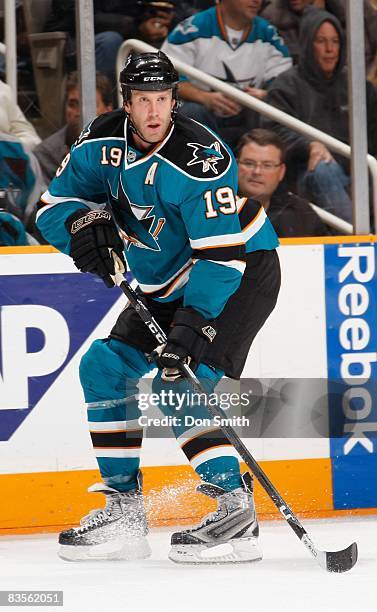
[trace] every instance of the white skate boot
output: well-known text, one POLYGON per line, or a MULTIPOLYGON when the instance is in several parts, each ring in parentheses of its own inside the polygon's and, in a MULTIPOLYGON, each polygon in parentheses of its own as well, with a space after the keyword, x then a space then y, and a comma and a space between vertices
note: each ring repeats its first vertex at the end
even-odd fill
POLYGON ((202 484, 198 486, 197 490, 217 500, 219 505, 215 512, 207 515, 198 526, 188 530, 174 533, 171 538, 171 549, 168 557, 173 561, 179 563, 222 563, 256 561, 262 559, 262 554, 257 544, 259 530, 254 503, 252 478, 248 472, 242 475, 243 486, 227 493, 220 487, 210 484, 202 484))
POLYGON ((106 494, 106 504, 105 508, 92 511, 80 521, 80 526, 60 533, 59 540, 60 548, 57 554, 65 560, 123 559, 127 560, 142 559, 149 557, 151 552, 147 539, 148 529, 142 494, 140 489, 124 492, 120 492, 103 484, 96 484, 87 489, 91 492, 100 492, 106 494))

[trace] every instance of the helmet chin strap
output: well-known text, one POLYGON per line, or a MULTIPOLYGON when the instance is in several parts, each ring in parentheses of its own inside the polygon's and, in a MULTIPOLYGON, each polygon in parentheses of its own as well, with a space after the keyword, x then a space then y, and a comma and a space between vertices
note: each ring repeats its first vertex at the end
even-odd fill
MULTIPOLYGON (((152 142, 146 139, 137 128, 133 122, 130 114, 124 109, 128 120, 128 124, 130 128, 131 132, 135 134, 144 142, 150 145, 156 145, 156 142, 152 142)), ((161 142, 165 137, 174 122, 175 116, 180 102, 176 101, 176 105, 173 107, 171 115, 169 127, 167 129, 163 137, 157 142, 161 142)))
MULTIPOLYGON (((159 141, 155 142, 150 141, 146 139, 136 127, 133 122, 129 114, 127 114, 128 118, 128 122, 131 132, 132 132, 138 136, 142 141, 150 145, 155 145, 163 140, 168 130, 165 133, 163 137, 159 141)), ((172 123, 172 121, 171 121, 168 129, 169 129, 172 123)))

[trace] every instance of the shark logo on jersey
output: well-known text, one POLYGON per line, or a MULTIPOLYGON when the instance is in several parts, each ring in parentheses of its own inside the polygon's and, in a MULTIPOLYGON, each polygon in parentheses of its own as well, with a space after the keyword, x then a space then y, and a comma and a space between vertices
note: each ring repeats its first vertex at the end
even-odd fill
POLYGON ((180 32, 185 35, 185 34, 194 33, 198 32, 198 28, 193 23, 194 16, 190 16, 177 25, 175 30, 176 32, 180 32))
POLYGON ((202 164, 202 168, 203 174, 211 170, 216 174, 218 174, 218 170, 216 165, 220 160, 224 159, 220 149, 220 143, 216 141, 210 145, 203 145, 199 143, 187 143, 187 146, 194 148, 193 154, 193 158, 187 163, 187 166, 192 166, 198 164, 202 164))
POLYGON ((159 251, 161 250, 157 240, 157 238, 164 226, 166 218, 159 218, 155 224, 156 216, 151 214, 154 208, 154 205, 141 205, 131 202, 123 187, 121 180, 116 196, 114 195, 109 184, 111 195, 111 207, 122 238, 125 240, 127 251, 133 245, 139 248, 144 248, 159 251))
POLYGON ((87 127, 82 130, 79 136, 76 141, 75 140, 74 146, 76 146, 82 143, 82 141, 90 135, 91 131, 91 127, 94 120, 93 119, 87 127))

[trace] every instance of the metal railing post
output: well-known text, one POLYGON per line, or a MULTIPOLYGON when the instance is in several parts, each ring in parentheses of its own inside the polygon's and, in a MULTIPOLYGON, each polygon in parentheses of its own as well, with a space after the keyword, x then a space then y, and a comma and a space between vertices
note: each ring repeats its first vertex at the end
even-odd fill
POLYGON ((80 86, 80 105, 82 126, 86 125, 96 117, 96 81, 95 58, 94 25, 93 0, 76 0, 76 29, 77 51, 80 86))
POLYGON ((16 32, 16 9, 15 0, 5 0, 5 43, 6 47, 5 51, 6 71, 6 81, 12 91, 12 98, 14 103, 17 104, 17 55, 16 32))
POLYGON ((367 234, 370 230, 369 195, 368 168, 365 162, 368 151, 366 93, 364 22, 364 3, 347 0, 346 4, 347 12, 347 24, 352 24, 352 27, 347 27, 348 81, 348 99, 351 154, 352 197, 353 207, 353 224, 357 234, 367 234))

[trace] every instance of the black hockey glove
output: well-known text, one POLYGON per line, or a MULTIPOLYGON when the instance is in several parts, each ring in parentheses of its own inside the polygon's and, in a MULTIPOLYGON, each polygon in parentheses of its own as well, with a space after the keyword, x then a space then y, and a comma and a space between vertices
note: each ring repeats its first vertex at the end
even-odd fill
POLYGON ((94 210, 80 209, 73 214, 66 220, 65 225, 71 236, 71 243, 70 254, 77 268, 83 272, 89 272, 97 275, 102 278, 107 287, 113 287, 114 283, 110 275, 115 275, 114 261, 110 251, 115 251, 123 266, 123 270, 118 270, 123 273, 125 269, 125 262, 123 253, 124 245, 119 235, 118 231, 110 213, 105 210, 94 210))
POLYGON ((162 349, 161 353, 157 361, 157 365, 163 369, 162 379, 171 382, 176 380, 182 376, 182 372, 179 366, 179 362, 186 362, 194 372, 201 360, 208 344, 213 341, 217 333, 213 323, 208 321, 192 308, 181 308, 176 311, 173 321, 171 330, 168 335, 166 344, 162 349))

